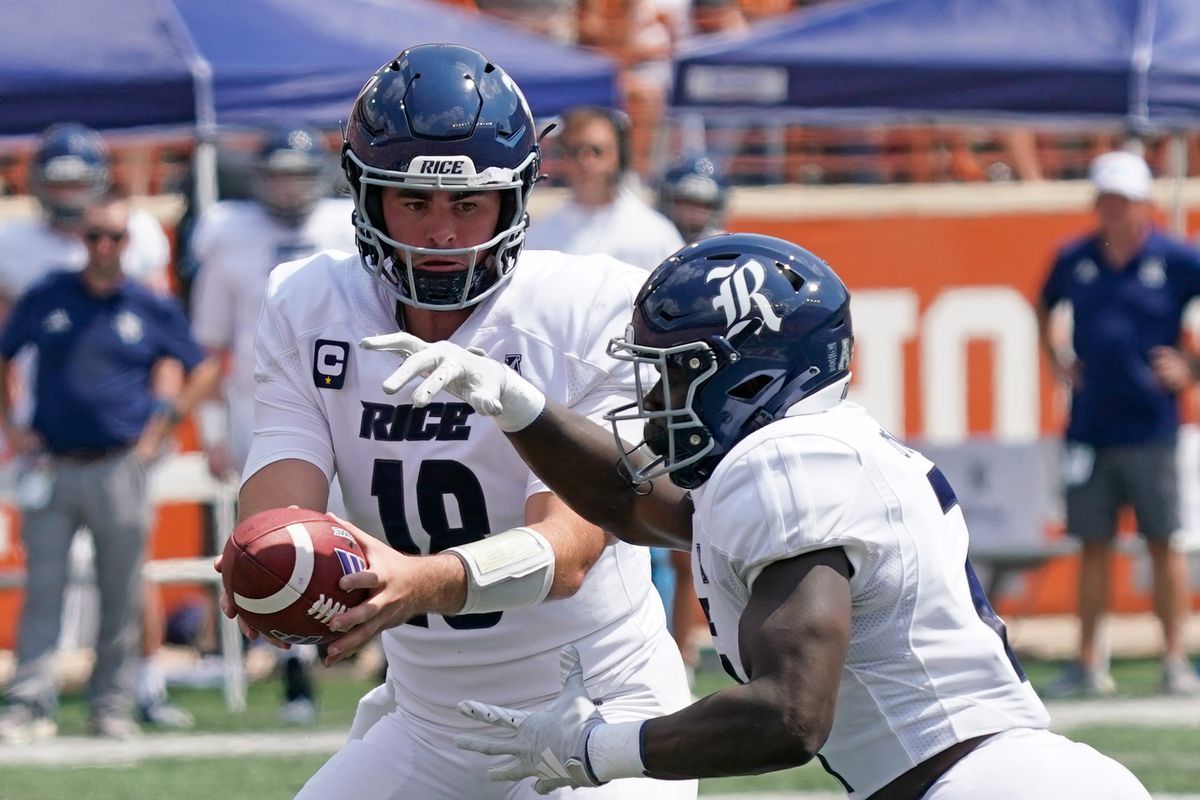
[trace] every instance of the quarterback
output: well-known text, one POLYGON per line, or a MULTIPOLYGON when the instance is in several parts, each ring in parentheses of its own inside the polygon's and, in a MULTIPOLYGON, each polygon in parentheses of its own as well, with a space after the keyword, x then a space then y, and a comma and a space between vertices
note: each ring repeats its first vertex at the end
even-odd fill
POLYGON ((1127 800, 1150 797, 1127 769, 1091 748, 1048 732, 1049 717, 1007 645, 1003 624, 991 609, 967 560, 968 533, 953 488, 934 464, 889 435, 860 407, 845 400, 853 341, 848 291, 822 260, 794 244, 761 235, 721 235, 683 249, 655 269, 637 297, 630 328, 611 342, 610 353, 658 373, 654 385, 640 385, 635 403, 609 413, 621 446, 496 364, 444 341, 428 345, 402 333, 371 340, 369 345, 410 355, 385 386, 393 390, 424 375, 411 397, 418 406, 442 386, 495 418, 534 470, 577 512, 627 541, 691 550, 695 587, 709 618, 715 648, 736 685, 653 721, 615 721, 593 702, 586 681, 587 655, 564 648, 564 689, 551 708, 536 712, 465 700, 460 710, 494 730, 458 737, 464 749, 503 757, 491 769, 499 781, 537 775, 539 790, 598 785, 634 774, 675 779, 757 773, 793 767, 816 757, 855 800, 934 800, 1083 797, 1127 800), (644 423, 640 447, 625 446, 619 426, 634 419, 644 423))
MULTIPOLYGON (((520 798, 534 795, 532 779, 514 787, 489 781, 486 758, 454 748, 454 736, 482 732, 487 726, 455 711, 461 697, 480 694, 499 704, 537 710, 554 700, 560 648, 569 643, 586 655, 592 694, 614 719, 632 721, 674 711, 688 702, 685 673, 651 585, 646 550, 618 542, 568 509, 532 473, 496 426, 449 393, 422 406, 395 402, 380 386, 401 362, 395 354, 358 348, 364 337, 403 330, 430 340, 447 340, 501 360, 557 402, 601 423, 603 414, 632 399, 634 366, 608 355, 606 342, 623 328, 645 272, 605 257, 583 258, 548 252, 523 253, 527 200, 539 176, 540 148, 527 102, 507 74, 472 48, 436 44, 410 48, 377 70, 357 98, 346 127, 342 161, 354 198, 358 254, 323 253, 273 270, 257 332, 255 429, 240 494, 240 516, 291 504, 324 510, 331 480, 339 482, 348 514, 372 567, 342 580, 373 594, 337 627, 347 631, 327 652, 330 663, 346 657, 381 631, 388 662, 387 682, 362 700, 349 741, 301 790, 299 798, 520 798)), ((564 789, 561 797, 694 798, 697 786, 638 779, 595 790, 564 789)))

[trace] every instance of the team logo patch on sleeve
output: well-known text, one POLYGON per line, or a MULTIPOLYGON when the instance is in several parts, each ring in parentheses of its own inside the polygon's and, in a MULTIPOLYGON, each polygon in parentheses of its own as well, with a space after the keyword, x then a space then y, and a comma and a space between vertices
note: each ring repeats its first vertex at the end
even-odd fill
POLYGON ((319 339, 314 344, 313 373, 314 384, 319 388, 339 390, 343 388, 349 349, 348 343, 339 341, 319 339))
POLYGON ((361 556, 338 548, 333 549, 340 563, 344 575, 349 575, 366 570, 366 562, 361 556))
POLYGON ((523 356, 522 354, 506 354, 504 361, 507 366, 520 375, 521 371, 523 356))

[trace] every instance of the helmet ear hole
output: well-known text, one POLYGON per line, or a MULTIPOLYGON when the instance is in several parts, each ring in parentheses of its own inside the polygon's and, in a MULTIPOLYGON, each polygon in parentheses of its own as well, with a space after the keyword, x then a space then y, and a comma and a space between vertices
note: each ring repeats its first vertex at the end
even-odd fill
POLYGON ((726 395, 739 400, 746 401, 752 400, 757 396, 775 380, 770 374, 764 373, 760 373, 738 384, 730 389, 726 395))

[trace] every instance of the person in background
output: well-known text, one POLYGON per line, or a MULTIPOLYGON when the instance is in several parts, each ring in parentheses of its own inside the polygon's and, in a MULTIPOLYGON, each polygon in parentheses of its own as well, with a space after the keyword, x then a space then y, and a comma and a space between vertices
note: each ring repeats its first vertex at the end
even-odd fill
POLYGON ((526 240, 526 247, 587 255, 601 253, 648 270, 684 243, 668 220, 646 204, 626 182, 630 167, 627 123, 619 112, 595 106, 578 106, 564 112, 557 142, 563 157, 560 164, 571 197, 547 217, 532 221, 526 240))
POLYGON ((577 8, 578 0, 475 0, 476 7, 482 13, 502 19, 537 34, 565 45, 573 45, 577 37, 577 8))
POLYGON ((657 193, 657 208, 677 229, 687 244, 724 232, 730 192, 729 184, 724 173, 708 154, 690 154, 682 157, 671 166, 659 182, 657 193))
POLYGON ((640 176, 649 176, 655 140, 660 132, 671 81, 671 58, 678 22, 669 9, 661 6, 660 0, 578 0, 577 43, 580 47, 594 48, 612 57, 620 67, 619 79, 623 110, 628 114, 624 132, 627 168, 640 176))
MULTIPOLYGON (((42 134, 30 164, 29 185, 38 203, 41 216, 11 220, 0 227, 0 322, 11 305, 26 289, 53 269, 82 269, 87 259, 86 249, 80 236, 83 214, 87 207, 108 190, 112 183, 109 154, 103 140, 93 130, 75 123, 62 123, 49 127, 42 134)), ((122 269, 125 275, 141 282, 160 293, 169 293, 168 268, 170 245, 161 225, 148 211, 137 209, 131 213, 130 240, 124 250, 122 269)))
MULTIPOLYGON (((454 748, 453 735, 473 728, 454 709, 467 690, 521 705, 538 705, 557 670, 557 650, 568 641, 591 655, 597 693, 615 718, 638 719, 679 707, 688 700, 684 669, 652 591, 646 552, 613 542, 601 529, 586 524, 535 480, 499 432, 451 397, 427 410, 393 404, 379 384, 396 367, 396 357, 357 346, 366 336, 402 330, 482 349, 508 362, 562 403, 596 417, 632 398, 633 370, 607 355, 606 341, 624 325, 643 271, 602 256, 585 257, 523 250, 529 196, 539 179, 541 153, 534 121, 522 92, 502 68, 477 51, 460 45, 428 44, 406 49, 371 75, 347 116, 341 162, 355 201, 356 254, 326 252, 273 270, 256 335, 255 430, 239 496, 239 518, 292 504, 323 511, 332 480, 341 485, 351 530, 365 549, 370 568, 360 574, 371 594, 328 649, 328 663, 341 661, 381 634, 388 662, 387 681, 361 699, 347 743, 304 785, 299 799, 459 798, 513 800, 533 797, 533 786, 502 787, 487 780, 485 760, 454 748)), ((630 780, 582 797, 661 800, 695 798, 697 785, 630 780)))
POLYGON ((1049 696, 1107 695, 1117 690, 1097 635, 1108 602, 1113 543, 1120 508, 1131 504, 1152 564, 1154 608, 1163 632, 1162 686, 1167 694, 1200 694, 1200 681, 1184 649, 1183 629, 1190 605, 1187 559, 1171 545, 1181 526, 1177 469, 1178 393, 1194 382, 1191 362, 1182 345, 1181 326, 1184 306, 1200 293, 1200 253, 1155 229, 1152 223, 1152 175, 1145 161, 1133 152, 1113 151, 1095 158, 1090 169, 1098 228, 1058 251, 1039 294, 1038 317, 1042 346, 1056 377, 1070 388, 1071 400, 1063 454, 1067 533, 1082 542, 1078 596, 1079 658, 1043 692, 1049 696), (1061 304, 1070 304, 1073 321, 1073 343, 1058 342, 1052 332, 1051 313, 1061 304))
POLYGON ((38 497, 26 493, 21 533, 26 556, 26 586, 19 625, 16 672, 6 694, 7 707, 0 721, 0 740, 16 744, 54 735, 57 692, 53 662, 58 640, 71 543, 81 525, 93 533, 99 618, 95 663, 89 684, 90 732, 103 738, 128 739, 140 730, 132 717, 142 569, 151 520, 147 473, 174 427, 215 384, 218 366, 193 339, 179 304, 125 277, 121 260, 130 238, 131 207, 127 199, 111 193, 86 207, 80 227, 88 256, 83 270, 53 270, 19 297, 0 332, 0 427, 19 454, 46 453, 44 480, 38 497), (8 366, 15 355, 27 346, 38 350, 33 419, 28 428, 14 420, 8 399, 8 366), (174 402, 162 402, 153 392, 151 379, 156 363, 165 357, 179 361, 188 373, 174 402))
POLYGON ((746 16, 737 0, 692 0, 690 16, 691 34, 700 36, 712 34, 745 31, 749 25, 746 16))
MULTIPOLYGON (((85 210, 112 187, 111 158, 99 134, 78 123, 63 123, 50 126, 42 133, 30 164, 29 185, 39 205, 39 217, 12 220, 0 228, 0 324, 17 298, 48 273, 57 269, 83 269, 89 253, 80 234, 85 210)), ((164 672, 159 657, 166 618, 157 586, 148 583, 143 587, 141 656, 136 675, 139 714, 144 722, 170 728, 186 728, 192 724, 191 715, 169 702, 164 672)), ((168 273, 170 245, 159 221, 145 209, 131 210, 128 241, 121 246, 122 273, 164 296, 170 292, 168 273)), ((32 412, 32 378, 35 369, 32 350, 18 357, 12 374, 14 419, 26 425, 32 412)), ((69 593, 68 631, 79 627, 81 634, 90 626, 81 620, 91 609, 90 588, 71 586, 69 593)), ((156 367, 154 379, 157 394, 168 398, 178 392, 181 381, 178 365, 167 358, 156 367)), ((87 532, 75 539, 76 560, 87 561, 89 544, 87 532)))
POLYGON ((588 658, 571 647, 562 648, 562 689, 555 701, 516 709, 464 698, 459 711, 487 728, 457 737, 457 747, 495 757, 489 771, 495 781, 535 779, 539 792, 599 785, 635 774, 673 780, 766 773, 818 760, 852 798, 867 800, 1058 800, 1149 800, 1150 795, 1126 767, 1091 748, 1048 731, 1049 714, 1028 682, 967 558, 969 533, 953 488, 934 464, 893 437, 861 407, 846 400, 854 344, 850 294, 836 273, 816 255, 788 241, 752 234, 726 234, 688 246, 661 264, 640 289, 626 333, 610 340, 609 351, 646 374, 633 403, 605 415, 614 429, 607 433, 552 401, 503 364, 451 342, 425 343, 408 331, 374 338, 368 344, 407 359, 383 384, 420 408, 445 390, 492 418, 532 469, 587 519, 626 542, 688 549, 719 659, 735 683, 667 716, 618 722, 593 697, 588 658), (640 422, 640 440, 627 438, 622 427, 640 422))
MULTIPOLYGON (((192 301, 192 324, 197 339, 228 368, 222 382, 223 402, 204 403, 198 411, 201 443, 213 475, 224 480, 240 476, 250 449, 254 419, 254 332, 267 290, 268 277, 273 267, 327 250, 354 253, 353 204, 349 198, 328 198, 335 162, 322 132, 308 125, 285 125, 266 132, 252 169, 254 200, 224 200, 202 214, 189 240, 190 260, 197 266, 192 301)), ((314 645, 301 645, 282 652, 280 657, 284 695, 281 718, 290 724, 309 724, 316 720, 315 687, 310 669, 318 654, 314 645)), ((330 507, 342 514, 340 502, 330 507)))

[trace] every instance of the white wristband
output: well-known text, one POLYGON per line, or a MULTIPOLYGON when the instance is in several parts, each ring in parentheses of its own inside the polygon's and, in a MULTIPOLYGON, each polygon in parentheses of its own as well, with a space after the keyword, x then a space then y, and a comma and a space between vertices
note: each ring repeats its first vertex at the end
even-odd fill
POLYGON ((546 406, 546 399, 543 393, 514 371, 505 369, 512 373, 507 375, 501 398, 503 410, 495 419, 497 426, 506 433, 518 432, 534 422, 546 406))
POLYGON ((533 606, 546 598, 552 585, 555 569, 555 558, 553 548, 543 535, 530 528, 518 527, 463 545, 449 548, 443 552, 455 554, 464 563, 467 579, 467 598, 459 614, 482 613, 533 606))
POLYGON ((587 765, 594 777, 602 783, 622 778, 647 776, 642 756, 641 733, 644 720, 618 723, 606 723, 598 725, 590 732, 586 745, 587 765))

